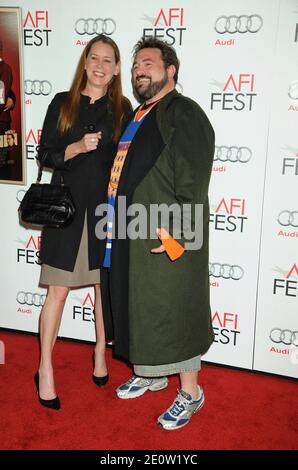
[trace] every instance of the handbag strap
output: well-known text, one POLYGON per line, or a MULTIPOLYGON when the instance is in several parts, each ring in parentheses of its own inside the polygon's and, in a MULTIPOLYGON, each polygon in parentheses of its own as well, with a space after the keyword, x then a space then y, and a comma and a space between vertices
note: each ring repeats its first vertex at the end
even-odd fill
MULTIPOLYGON (((38 170, 38 174, 36 183, 38 184, 41 182, 43 169, 44 168, 43 161, 45 160, 48 153, 47 151, 44 151, 42 155, 43 156, 40 156, 39 151, 40 146, 37 146, 36 149, 37 153, 35 157, 38 162, 39 166, 38 170)), ((60 171, 61 185, 65 186, 64 185, 64 179, 63 174, 61 169, 60 171)))

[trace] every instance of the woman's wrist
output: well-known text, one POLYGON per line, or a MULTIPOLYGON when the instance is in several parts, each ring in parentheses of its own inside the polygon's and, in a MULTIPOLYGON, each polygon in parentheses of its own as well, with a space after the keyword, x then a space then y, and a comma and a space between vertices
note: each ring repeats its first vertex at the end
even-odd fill
POLYGON ((80 153, 79 144, 78 142, 74 142, 66 147, 64 158, 65 162, 66 161, 70 159, 71 159, 80 153))

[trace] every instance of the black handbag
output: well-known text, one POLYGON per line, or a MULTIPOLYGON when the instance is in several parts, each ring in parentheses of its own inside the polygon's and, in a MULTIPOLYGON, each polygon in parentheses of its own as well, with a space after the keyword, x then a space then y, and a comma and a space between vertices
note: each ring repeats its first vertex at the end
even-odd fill
POLYGON ((43 167, 42 163, 40 161, 37 182, 32 184, 25 194, 19 207, 20 218, 23 222, 36 225, 41 225, 49 227, 62 228, 71 224, 75 215, 75 207, 70 190, 64 183, 63 175, 61 172, 61 184, 40 184, 43 167))

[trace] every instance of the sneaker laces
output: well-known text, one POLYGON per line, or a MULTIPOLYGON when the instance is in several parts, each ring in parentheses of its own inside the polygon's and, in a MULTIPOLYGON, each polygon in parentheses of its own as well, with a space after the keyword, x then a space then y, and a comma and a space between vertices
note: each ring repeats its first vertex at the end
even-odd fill
POLYGON ((138 385, 138 381, 142 381, 144 383, 141 385, 150 385, 151 381, 151 379, 146 378, 134 375, 126 382, 128 383, 129 385, 136 381, 136 385, 138 385))
POLYGON ((134 375, 125 383, 130 384, 133 382, 134 382, 134 380, 138 377, 134 375))
POLYGON ((182 392, 184 391, 178 391, 178 394, 174 402, 168 411, 172 416, 176 417, 179 416, 186 408, 188 404, 189 406, 190 400, 186 397, 190 395, 186 394, 184 395, 182 392))

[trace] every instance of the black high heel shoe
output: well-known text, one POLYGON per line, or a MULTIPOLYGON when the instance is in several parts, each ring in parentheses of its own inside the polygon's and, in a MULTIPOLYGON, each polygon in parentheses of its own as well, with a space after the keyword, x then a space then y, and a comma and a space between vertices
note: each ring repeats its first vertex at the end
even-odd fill
MULTIPOLYGON (((106 375, 101 377, 95 376, 93 373, 92 377, 93 381, 97 386, 101 387, 107 384, 107 383, 109 379, 109 374, 106 375)), ((95 365, 95 361, 94 352, 92 357, 93 359, 93 368, 95 365)))
POLYGON ((46 400, 41 398, 39 394, 39 372, 36 372, 34 379, 36 385, 39 401, 42 406, 52 409, 59 410, 61 407, 59 397, 57 396, 53 399, 46 400))

